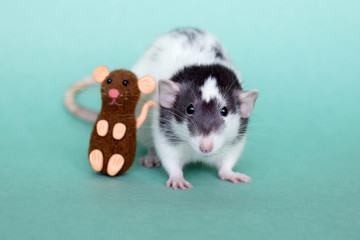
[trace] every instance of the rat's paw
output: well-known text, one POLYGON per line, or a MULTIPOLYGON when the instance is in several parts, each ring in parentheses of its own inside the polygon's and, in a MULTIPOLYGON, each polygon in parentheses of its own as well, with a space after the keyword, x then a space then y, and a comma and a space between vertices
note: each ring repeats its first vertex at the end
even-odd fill
POLYGON ((237 183, 240 181, 246 183, 247 183, 251 182, 251 178, 244 174, 243 174, 236 172, 230 171, 228 172, 220 172, 219 174, 219 178, 222 180, 227 180, 232 182, 236 184, 237 183))
POLYGON ((170 177, 166 184, 167 187, 171 187, 175 190, 177 190, 178 187, 183 190, 185 190, 187 186, 189 189, 194 187, 182 177, 170 177))
POLYGON ((161 164, 156 155, 152 154, 149 154, 144 157, 143 157, 139 160, 139 164, 143 166, 146 166, 147 168, 160 167, 161 165, 161 164))

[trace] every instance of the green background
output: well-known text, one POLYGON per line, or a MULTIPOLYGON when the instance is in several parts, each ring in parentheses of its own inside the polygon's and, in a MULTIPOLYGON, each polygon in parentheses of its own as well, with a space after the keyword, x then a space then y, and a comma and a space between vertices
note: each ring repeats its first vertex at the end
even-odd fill
MULTIPOLYGON (((164 1, 2 1, 0 3, 0 127, 0 239, 9 239, 246 239, 360 239, 360 160, 359 156, 360 78, 360 5, 358 1, 279 1, 164 1), (194 185, 194 190, 176 191, 165 187, 167 176, 163 169, 147 169, 136 164, 123 176, 111 178, 95 174, 88 163, 87 150, 92 125, 81 121, 68 114, 62 103, 65 89, 78 79, 90 75, 97 65, 106 65, 111 69, 132 67, 151 41, 160 34, 181 26, 193 26, 208 30, 217 36, 227 49, 242 74, 246 89, 259 89, 260 95, 251 121, 246 149, 235 169, 251 176, 254 181, 250 184, 222 182, 217 177, 216 170, 202 165, 185 168, 185 178, 194 185)), ((99 109, 100 101, 97 89, 91 89, 80 96, 79 101, 94 109, 99 109)), ((145 150, 139 148, 137 159, 145 150)))

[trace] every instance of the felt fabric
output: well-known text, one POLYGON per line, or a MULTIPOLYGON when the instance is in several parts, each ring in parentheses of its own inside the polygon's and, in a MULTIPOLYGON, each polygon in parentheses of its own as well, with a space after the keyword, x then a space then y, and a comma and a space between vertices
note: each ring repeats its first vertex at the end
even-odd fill
POLYGON ((125 161, 123 166, 119 172, 116 175, 122 174, 128 170, 134 161, 136 150, 136 126, 135 109, 140 96, 140 91, 137 84, 138 80, 137 76, 130 71, 121 69, 112 72, 107 76, 101 84, 102 106, 101 110, 92 130, 89 147, 88 154, 95 149, 100 150, 103 154, 103 167, 100 172, 107 175, 107 167, 110 157, 114 154, 118 154, 122 155, 125 161), (126 127, 126 131, 124 136, 120 140, 114 139, 113 132, 114 126, 118 123, 123 123, 126 127), (96 125, 101 120, 105 120, 109 123, 107 134, 104 136, 100 136, 97 132, 96 125), (113 98, 109 96, 109 92, 114 89, 118 90, 120 94, 116 99, 116 104, 113 103, 113 98), (125 79, 127 82, 126 87, 123 83, 125 79), (111 82, 106 80, 111 79, 111 82))

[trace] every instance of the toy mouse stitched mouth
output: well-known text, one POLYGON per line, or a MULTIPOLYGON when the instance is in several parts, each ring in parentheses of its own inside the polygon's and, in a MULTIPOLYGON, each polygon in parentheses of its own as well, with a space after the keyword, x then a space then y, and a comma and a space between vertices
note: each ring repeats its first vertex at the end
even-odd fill
POLYGON ((119 104, 117 103, 115 97, 110 104, 109 102, 109 105, 114 105, 114 104, 118 106, 122 106, 124 104, 119 104))

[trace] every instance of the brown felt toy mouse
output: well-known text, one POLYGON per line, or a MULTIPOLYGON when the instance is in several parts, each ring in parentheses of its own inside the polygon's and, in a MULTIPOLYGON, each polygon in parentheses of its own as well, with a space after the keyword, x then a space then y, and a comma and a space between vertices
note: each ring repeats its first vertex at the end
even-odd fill
POLYGON ((98 66, 93 73, 93 77, 95 81, 101 83, 102 107, 94 126, 90 140, 89 152, 88 150, 90 164, 95 171, 111 176, 120 175, 127 171, 134 161, 136 150, 136 131, 142 124, 145 120, 150 107, 156 104, 154 101, 147 101, 142 108, 139 117, 135 118, 135 109, 141 93, 148 94, 154 91, 156 86, 155 80, 149 76, 145 76, 139 79, 135 74, 130 71, 121 69, 110 72, 106 66, 98 66))

